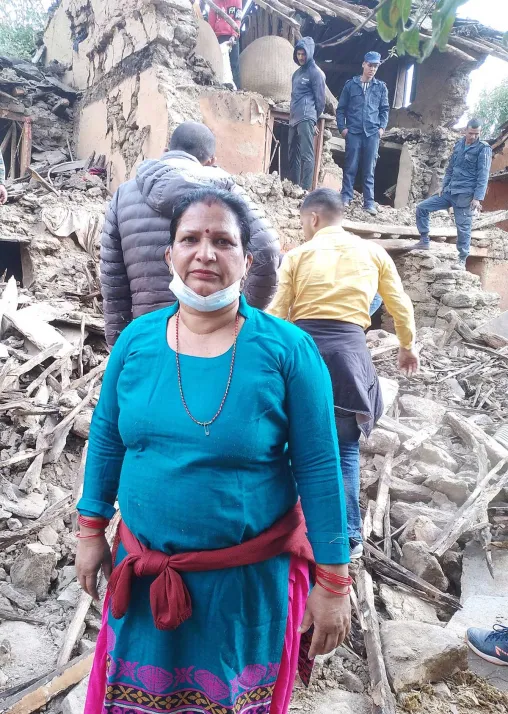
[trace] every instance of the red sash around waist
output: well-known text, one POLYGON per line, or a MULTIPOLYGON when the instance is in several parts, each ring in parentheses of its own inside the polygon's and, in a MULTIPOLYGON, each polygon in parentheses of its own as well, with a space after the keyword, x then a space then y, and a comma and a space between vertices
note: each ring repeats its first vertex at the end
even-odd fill
POLYGON ((268 529, 245 543, 222 549, 181 553, 170 555, 147 548, 131 533, 123 521, 119 524, 118 537, 127 552, 126 556, 113 570, 108 586, 111 597, 111 611, 114 618, 119 619, 128 611, 133 577, 156 576, 150 587, 150 604, 156 628, 160 630, 173 630, 192 615, 192 605, 189 592, 179 572, 206 571, 243 566, 260 562, 284 553, 304 558, 310 562, 314 560, 311 546, 306 535, 306 526, 301 506, 298 502, 294 507, 268 529))

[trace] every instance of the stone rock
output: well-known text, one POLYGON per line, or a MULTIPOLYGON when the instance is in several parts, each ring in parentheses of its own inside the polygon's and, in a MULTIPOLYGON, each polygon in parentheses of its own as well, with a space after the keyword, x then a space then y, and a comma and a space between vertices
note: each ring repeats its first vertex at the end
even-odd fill
POLYGON ((51 581, 51 576, 57 561, 57 557, 52 548, 38 543, 33 543, 25 546, 21 553, 12 565, 10 573, 13 586, 24 588, 35 593, 38 600, 43 599, 47 596, 51 581))
POLYGON ((8 676, 1 670, 0 671, 0 687, 5 687, 9 680, 8 676))
POLYGON ((419 516, 424 516, 431 520, 438 528, 443 529, 449 522, 454 515, 447 512, 432 508, 423 504, 413 504, 400 502, 392 504, 390 512, 392 523, 397 528, 404 526, 409 521, 413 518, 419 516))
POLYGON ((57 545, 58 541, 58 534, 53 527, 48 525, 43 528, 39 533, 38 539, 43 545, 48 546, 53 546, 57 545))
POLYGON ((364 685, 361 679, 355 674, 347 669, 343 669, 335 678, 338 683, 348 691, 350 692, 362 694, 364 693, 365 689, 364 685))
POLYGON ((93 409, 85 409, 77 416, 75 420, 72 428, 72 432, 83 439, 88 439, 93 412, 93 409))
POLYGON ((394 476, 392 476, 390 483, 390 494, 392 499, 399 501, 399 500, 412 503, 424 502, 428 502, 432 500, 433 494, 431 490, 425 486, 417 485, 394 476))
POLYGON ((427 623, 404 621, 386 621, 381 624, 381 638, 384 657, 390 682, 396 692, 420 686, 426 683, 443 681, 457 671, 467 669, 467 646, 461 638, 439 626, 427 623))
POLYGON ((74 687, 64 699, 62 703, 62 714, 83 714, 84 710, 86 697, 89 682, 89 678, 88 676, 80 682, 76 687, 74 687))
POLYGON ((10 500, 0 493, 0 508, 8 511, 15 516, 31 519, 35 519, 40 517, 46 508, 47 503, 41 493, 32 493, 25 497, 19 497, 17 501, 10 500))
POLYGON ((4 582, 0 583, 0 594, 22 610, 29 611, 36 607, 36 598, 35 593, 25 590, 20 590, 16 589, 9 584, 4 582))
POLYGON ((436 465, 450 470, 455 473, 459 470, 459 465, 455 459, 443 449, 427 442, 421 445, 417 451, 418 460, 419 459, 430 465, 436 465))
MULTIPOLYGON (((372 714, 373 710, 373 704, 371 698, 365 695, 347 692, 340 690, 328 690, 321 694, 317 694, 313 699, 312 714, 336 714, 338 711, 341 714, 372 714)), ((63 714, 71 714, 64 710, 63 714)))
POLYGON ((416 396, 406 394, 399 397, 399 403, 402 407, 404 411, 408 416, 420 418, 432 425, 437 425, 442 421, 448 409, 432 400, 416 396))
POLYGON ((7 527, 10 531, 14 532, 19 530, 23 527, 21 522, 19 519, 15 518, 9 518, 7 521, 7 527))
POLYGON ((393 404, 398 394, 399 389, 399 385, 397 381, 392 379, 385 378, 380 376, 378 378, 381 390, 383 401, 383 413, 387 412, 393 404))
POLYGON ((464 399, 466 395, 463 389, 456 378, 450 378, 446 380, 445 379, 444 383, 450 390, 453 395, 460 399, 464 399))
POLYGON ((467 500, 469 493, 468 484, 464 481, 460 480, 454 473, 451 478, 441 473, 439 476, 430 476, 425 480, 424 485, 428 488, 443 494, 457 505, 461 505, 467 500))
POLYGON ((0 642, 0 667, 3 667, 10 662, 11 656, 11 645, 9 639, 5 639, 0 642))
POLYGON ((403 546, 402 551, 401 565, 431 584, 443 591, 447 590, 449 584, 436 557, 431 554, 426 543, 419 541, 409 541, 403 546))
POLYGON ((61 593, 56 600, 67 610, 76 607, 80 597, 82 591, 80 586, 78 582, 74 581, 67 586, 61 593))
POLYGON ((381 583, 379 590, 379 595, 385 606, 387 612, 392 620, 405 620, 425 622, 432 624, 439 624, 439 620, 437 616, 435 608, 429 603, 410 593, 398 588, 394 588, 381 583))
POLYGON ((478 297, 477 293, 471 292, 452 291, 444 294, 441 298, 441 302, 448 307, 457 308, 463 308, 474 307, 478 301, 478 297))
POLYGON ((441 566, 445 575, 451 583, 455 586, 457 590, 460 590, 462 578, 462 562, 463 558, 462 553, 452 550, 448 550, 443 556, 440 561, 441 562, 441 566))
POLYGON ((70 495, 70 491, 65 491, 58 487, 52 484, 48 484, 48 488, 47 495, 49 503, 49 507, 54 505, 66 497, 70 495))
POLYGON ((400 445, 400 440, 397 434, 388 431, 380 428, 374 428, 367 441, 362 435, 360 442, 361 450, 365 453, 386 455, 391 452, 395 453, 400 445))
POLYGON ((435 542, 441 533, 441 529, 435 525, 431 519, 425 516, 416 516, 408 521, 404 529, 399 538, 399 543, 401 547, 405 545, 405 543, 412 541, 418 541, 423 542, 430 546, 435 542))

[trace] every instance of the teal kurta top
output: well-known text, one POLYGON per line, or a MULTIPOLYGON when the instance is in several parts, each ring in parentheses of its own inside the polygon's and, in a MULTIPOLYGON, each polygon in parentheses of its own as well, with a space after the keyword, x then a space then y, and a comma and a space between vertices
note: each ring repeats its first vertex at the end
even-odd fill
MULTIPOLYGON (((167 322, 178 308, 178 304, 137 318, 122 332, 111 353, 90 431, 83 496, 77 507, 83 513, 112 517, 116 496, 126 525, 148 547, 171 553, 233 546, 257 535, 284 515, 300 496, 316 561, 323 563, 347 563, 350 555, 330 377, 312 339, 299 328, 248 306, 242 297, 239 310, 246 320, 239 334, 231 387, 221 414, 209 428, 209 435, 186 414, 180 397, 174 351, 167 345, 167 322)), ((105 705, 129 701, 132 711, 137 709, 124 690, 133 684, 148 697, 182 695, 178 687, 201 693, 229 711, 241 712, 237 699, 245 693, 237 683, 246 681, 245 672, 265 672, 257 685, 272 691, 282 650, 287 612, 289 557, 284 555, 255 565, 209 572, 183 574, 193 602, 193 616, 172 632, 156 631, 151 617, 148 590, 151 578, 140 578, 134 585, 128 614, 117 622, 109 615, 110 696, 105 705), (155 690, 146 683, 146 671, 154 672, 167 689, 155 690), (179 682, 183 670, 200 674, 195 681, 179 682)), ((233 348, 216 358, 180 357, 183 391, 192 415, 202 422, 210 419, 216 412, 225 392, 233 348)))

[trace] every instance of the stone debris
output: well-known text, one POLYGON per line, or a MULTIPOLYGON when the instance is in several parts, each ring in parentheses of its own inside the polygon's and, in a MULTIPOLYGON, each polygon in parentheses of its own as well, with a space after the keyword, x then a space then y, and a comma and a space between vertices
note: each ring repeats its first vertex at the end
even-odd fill
POLYGON ((67 694, 62 703, 62 714, 84 714, 84 710, 89 678, 87 677, 75 687, 67 694))
POLYGON ((467 670, 467 646, 463 639, 437 625, 421 622, 393 620, 381 624, 381 639, 387 671, 393 689, 398 692, 426 683, 441 682, 459 670, 467 670))

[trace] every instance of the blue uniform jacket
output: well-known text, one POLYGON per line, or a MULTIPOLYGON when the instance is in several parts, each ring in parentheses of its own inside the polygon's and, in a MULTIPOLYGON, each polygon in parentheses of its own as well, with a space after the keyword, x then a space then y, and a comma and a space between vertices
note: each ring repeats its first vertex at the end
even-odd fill
POLYGON ((366 92, 363 91, 360 75, 346 82, 340 97, 336 115, 338 129, 342 132, 346 127, 352 134, 359 134, 363 133, 367 136, 373 136, 380 128, 385 129, 388 123, 389 113, 390 108, 387 87, 385 83, 374 78, 366 92))
POLYGON ((326 81, 324 72, 317 66, 313 58, 315 46, 314 40, 309 37, 304 37, 295 45, 294 60, 297 64, 296 54, 297 50, 304 50, 307 55, 307 63, 295 71, 292 78, 292 87, 290 113, 290 126, 295 126, 301 122, 310 120, 316 123, 325 108, 325 89, 326 81))
POLYGON ((467 194, 477 200, 483 200, 486 194, 492 158, 492 149, 486 142, 478 141, 467 147, 463 138, 456 143, 443 180, 443 193, 458 194, 467 194))

